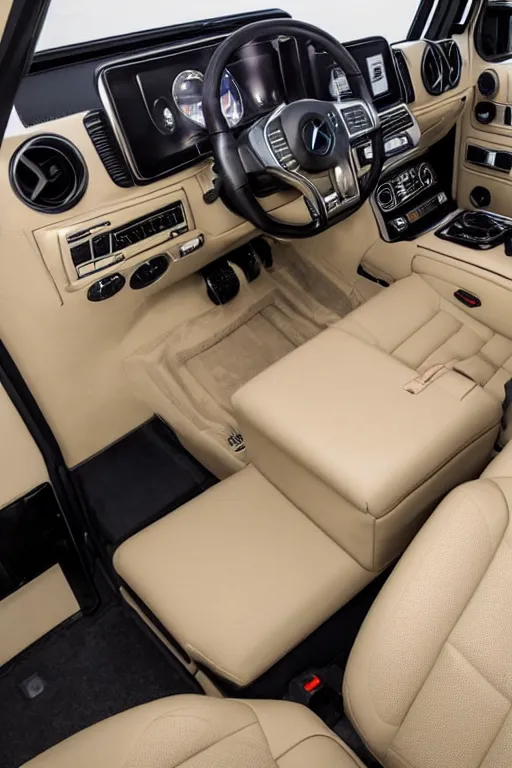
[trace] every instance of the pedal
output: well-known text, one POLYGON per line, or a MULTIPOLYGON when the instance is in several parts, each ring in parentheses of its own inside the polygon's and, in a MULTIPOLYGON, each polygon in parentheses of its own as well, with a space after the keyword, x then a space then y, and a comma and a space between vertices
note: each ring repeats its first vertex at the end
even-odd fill
POLYGON ((343 675, 340 669, 335 666, 318 670, 309 670, 297 676, 290 682, 286 699, 306 706, 321 718, 327 725, 332 726, 338 721, 343 713, 342 684, 343 675))
POLYGON ((240 282, 235 272, 225 257, 224 257, 201 269, 201 273, 206 285, 208 296, 213 303, 217 305, 224 305, 234 298, 239 293, 240 287, 240 282))
POLYGON ((231 252, 227 255, 227 259, 239 267, 243 272, 248 282, 251 282, 257 279, 261 273, 261 263, 252 242, 231 252))
POLYGON ((267 269, 270 269, 273 265, 273 256, 271 247, 269 243, 261 237, 251 241, 251 245, 256 253, 263 266, 267 269))

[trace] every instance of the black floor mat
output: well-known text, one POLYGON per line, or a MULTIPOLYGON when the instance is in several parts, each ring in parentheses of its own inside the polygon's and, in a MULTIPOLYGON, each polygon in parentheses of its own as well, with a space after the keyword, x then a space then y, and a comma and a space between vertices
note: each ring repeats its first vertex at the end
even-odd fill
POLYGON ((164 654, 124 611, 116 602, 96 616, 79 619, 60 628, 22 655, 0 675, 0 768, 14 768, 76 732, 114 714, 161 697, 181 693, 197 693, 192 682, 169 662, 164 654), (19 686, 36 673, 47 684, 42 694, 33 700, 25 698, 19 686))
POLYGON ((172 431, 156 417, 74 470, 74 477, 78 479, 94 526, 98 528, 107 543, 115 545, 199 494, 216 482, 215 478, 183 448, 172 431))

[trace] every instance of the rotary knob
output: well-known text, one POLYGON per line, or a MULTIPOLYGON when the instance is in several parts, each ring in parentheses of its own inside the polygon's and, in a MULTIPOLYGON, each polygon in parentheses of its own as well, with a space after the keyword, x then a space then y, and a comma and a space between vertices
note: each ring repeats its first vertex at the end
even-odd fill
POLYGON ((378 204, 382 211, 389 211, 396 207, 396 197, 393 189, 391 184, 387 183, 380 186, 377 192, 376 198, 378 204))

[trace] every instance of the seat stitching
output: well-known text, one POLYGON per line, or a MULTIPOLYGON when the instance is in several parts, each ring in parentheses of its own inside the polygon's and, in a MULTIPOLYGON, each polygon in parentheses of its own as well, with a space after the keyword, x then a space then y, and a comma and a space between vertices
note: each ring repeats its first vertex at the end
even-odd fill
MULTIPOLYGON (((456 618, 451 628, 446 635, 446 639, 442 644, 428 671, 427 672, 423 682, 419 688, 407 710, 401 722, 397 724, 386 720, 379 715, 379 718, 386 724, 399 729, 427 680, 441 653, 445 644, 477 589, 481 581, 487 572, 493 560, 498 547, 496 547, 483 574, 468 599, 466 603, 462 608, 460 613, 456 618)), ((426 559, 434 549, 437 542, 445 533, 448 526, 448 520, 446 520, 436 539, 426 551, 421 560, 415 573, 411 575, 410 579, 404 587, 399 600, 397 600, 389 621, 393 620, 399 611, 401 602, 413 588, 416 584, 418 578, 418 574, 426 559)), ((493 550, 492 540, 486 518, 485 518, 479 505, 466 492, 463 488, 459 488, 458 492, 468 500, 472 502, 480 514, 489 538, 490 549, 493 550)), ((371 663, 373 661, 377 652, 376 647, 372 656, 371 663)))
MULTIPOLYGON (((457 647, 452 640, 450 636, 445 642, 445 646, 449 646, 483 679, 486 683, 512 706, 512 700, 495 686, 481 670, 464 654, 462 650, 457 647)), ((465 610, 467 610, 469 603, 466 606, 465 610)), ((459 620, 462 618, 462 614, 459 620)))
POLYGON ((314 734, 305 737, 301 739, 277 756, 273 757, 275 761, 278 761, 298 747, 313 739, 324 738, 332 742, 337 746, 342 748, 345 753, 350 757, 352 757, 342 740, 338 739, 333 735, 318 733, 320 734, 314 734))
POLYGON ((212 659, 205 653, 198 648, 187 642, 185 648, 197 656, 201 658, 211 666, 215 670, 222 674, 226 679, 231 680, 242 687, 248 683, 241 678, 225 669, 212 659))
MULTIPOLYGON (((263 730, 257 718, 256 717, 256 721, 241 727, 238 729, 220 739, 215 741, 211 744, 195 753, 188 758, 182 763, 180 765, 184 766, 192 760, 196 760, 197 757, 207 752, 208 750, 221 744, 225 741, 231 738, 240 734, 244 731, 257 725, 261 733, 263 733, 263 730)), ((270 752, 271 758, 272 756, 270 752)))
POLYGON ((397 350, 411 339, 414 335, 420 331, 437 316, 441 312, 438 306, 427 320, 423 320, 420 325, 413 330, 410 334, 387 354, 394 355, 397 350))
MULTIPOLYGON (((435 347, 432 351, 428 353, 418 365, 418 367, 424 364, 427 359, 452 340, 460 331, 463 326, 457 318, 452 318, 459 323, 459 327, 448 336, 445 341, 435 347)), ((395 355, 402 346, 408 342, 425 327, 442 313, 443 310, 439 311, 422 326, 418 329, 395 349, 391 354, 395 355)))

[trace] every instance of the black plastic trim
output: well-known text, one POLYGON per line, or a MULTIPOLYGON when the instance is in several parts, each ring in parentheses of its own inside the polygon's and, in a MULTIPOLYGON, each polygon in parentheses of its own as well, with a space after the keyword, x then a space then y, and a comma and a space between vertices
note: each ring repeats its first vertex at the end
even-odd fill
POLYGON ((4 388, 42 454, 48 473, 75 555, 73 559, 73 569, 66 569, 66 575, 82 611, 86 613, 92 612, 99 605, 99 597, 92 579, 89 554, 87 550, 86 518, 85 513, 58 443, 50 427, 4 343, 0 340, 0 383, 4 388))
POLYGON ((0 145, 3 139, 17 91, 20 83, 29 66, 32 55, 51 0, 14 0, 7 21, 0 43, 0 75, 2 86, 0 93, 0 145))
POLYGON ((475 28, 474 33, 474 46, 479 56, 485 61, 491 63, 498 63, 508 61, 511 56, 510 52, 507 52, 501 55, 488 57, 483 51, 481 43, 481 39, 485 14, 488 8, 489 4, 488 0, 485 0, 482 4, 475 28))
POLYGON ((102 110, 96 110, 88 113, 84 118, 83 122, 89 136, 107 172, 114 183, 119 186, 125 188, 132 187, 135 183, 120 149, 119 144, 105 115, 102 110))

